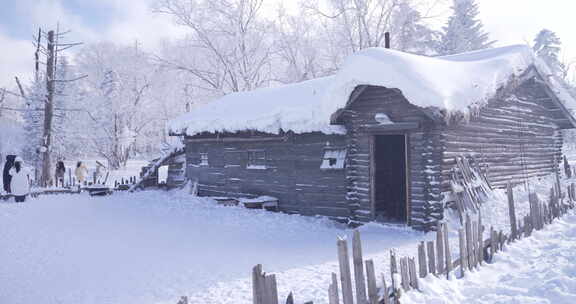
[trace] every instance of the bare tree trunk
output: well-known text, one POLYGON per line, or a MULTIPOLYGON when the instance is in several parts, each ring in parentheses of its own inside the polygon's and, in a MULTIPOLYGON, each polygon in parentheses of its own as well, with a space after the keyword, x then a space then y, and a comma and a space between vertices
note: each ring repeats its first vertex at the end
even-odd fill
POLYGON ((43 140, 44 144, 42 169, 41 182, 43 186, 47 186, 50 180, 50 171, 51 159, 50 159, 52 135, 53 106, 54 90, 54 68, 55 54, 54 31, 48 31, 48 38, 47 49, 48 53, 47 57, 46 80, 47 94, 44 109, 44 125, 43 140))

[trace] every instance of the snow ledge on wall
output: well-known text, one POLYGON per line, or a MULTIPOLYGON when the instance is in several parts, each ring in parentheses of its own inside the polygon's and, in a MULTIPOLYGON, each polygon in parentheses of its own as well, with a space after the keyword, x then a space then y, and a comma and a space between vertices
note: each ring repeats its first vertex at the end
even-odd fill
POLYGON ((503 86, 514 76, 519 76, 531 66, 535 67, 546 80, 560 101, 572 112, 576 109, 576 101, 559 80, 549 76, 550 70, 545 63, 538 59, 527 45, 514 45, 442 57, 425 57, 382 48, 368 48, 349 56, 335 75, 278 87, 260 89, 248 92, 233 93, 202 106, 171 121, 168 126, 170 132, 176 134, 194 135, 203 132, 233 132, 245 130, 255 130, 275 134, 281 130, 299 133, 317 131, 329 134, 344 134, 345 130, 342 126, 330 125, 330 116, 339 109, 345 107, 351 93, 357 86, 364 85, 380 86, 399 89, 410 103, 422 108, 442 109, 449 113, 459 112, 465 115, 482 106, 503 86))

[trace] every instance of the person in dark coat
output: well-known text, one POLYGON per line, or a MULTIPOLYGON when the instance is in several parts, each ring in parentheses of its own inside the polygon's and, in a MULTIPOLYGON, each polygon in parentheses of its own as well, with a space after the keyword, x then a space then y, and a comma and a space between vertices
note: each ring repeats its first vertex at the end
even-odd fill
POLYGON ((12 192, 10 187, 11 183, 12 176, 9 173, 10 169, 13 167, 16 156, 17 155, 7 155, 6 157, 6 161, 4 165, 3 174, 3 187, 5 192, 10 193, 12 192))
POLYGON ((55 186, 58 187, 59 183, 61 187, 64 187, 64 180, 66 169, 63 161, 58 161, 56 165, 55 174, 55 186))

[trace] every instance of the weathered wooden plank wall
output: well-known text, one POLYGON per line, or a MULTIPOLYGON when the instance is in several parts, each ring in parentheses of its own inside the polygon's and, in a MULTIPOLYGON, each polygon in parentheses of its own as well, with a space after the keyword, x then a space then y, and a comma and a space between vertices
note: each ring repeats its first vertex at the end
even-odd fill
POLYGON ((560 130, 564 118, 558 108, 552 101, 540 83, 529 79, 507 95, 492 100, 475 115, 469 122, 448 126, 445 131, 445 149, 442 164, 442 190, 449 191, 450 171, 455 163, 454 157, 460 155, 472 155, 483 167, 487 167, 488 179, 494 187, 505 187, 507 182, 518 183, 528 178, 547 175, 559 170, 559 164, 562 152, 562 134, 560 130))
POLYGON ((294 134, 276 141, 226 142, 195 142, 189 140, 186 146, 187 160, 187 175, 199 179, 199 191, 201 195, 222 196, 238 196, 269 195, 279 198, 279 209, 284 212, 347 218, 351 215, 346 200, 346 188, 345 169, 320 169, 327 142, 333 147, 345 147, 344 135, 327 135, 319 133, 308 133, 306 134, 294 134), (265 150, 266 160, 266 169, 247 169, 248 151, 265 150), (208 153, 208 166, 200 166, 201 153, 208 153))

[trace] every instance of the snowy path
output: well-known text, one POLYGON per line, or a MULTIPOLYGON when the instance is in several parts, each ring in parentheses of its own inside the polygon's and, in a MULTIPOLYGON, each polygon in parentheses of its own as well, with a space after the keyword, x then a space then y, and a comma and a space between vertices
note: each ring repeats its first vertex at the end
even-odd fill
MULTIPOLYGON (((132 194, 117 193, 109 197, 70 196, 44 196, 24 204, 0 203, 0 303, 20 304, 39 303, 79 304, 98 303, 174 303, 180 295, 189 295, 193 303, 249 303, 251 296, 249 276, 252 265, 262 263, 267 271, 280 273, 281 297, 290 289, 296 292, 298 302, 318 298, 324 298, 330 272, 335 270, 336 249, 335 240, 338 235, 350 235, 350 230, 328 220, 232 207, 221 207, 208 200, 191 200, 190 196, 178 192, 170 193, 149 191, 132 194)), ((406 228, 369 225, 362 228, 366 254, 386 253, 386 249, 413 243, 424 235, 406 228)))
POLYGON ((423 290, 423 294, 413 292, 408 294, 402 303, 443 303, 448 304, 471 303, 484 304, 499 303, 504 304, 529 303, 533 304, 538 303, 571 304, 576 302, 576 216, 573 212, 543 230, 533 233, 533 237, 525 238, 513 244, 497 255, 495 264, 482 267, 480 271, 469 273, 465 279, 451 281, 427 278, 423 290))

